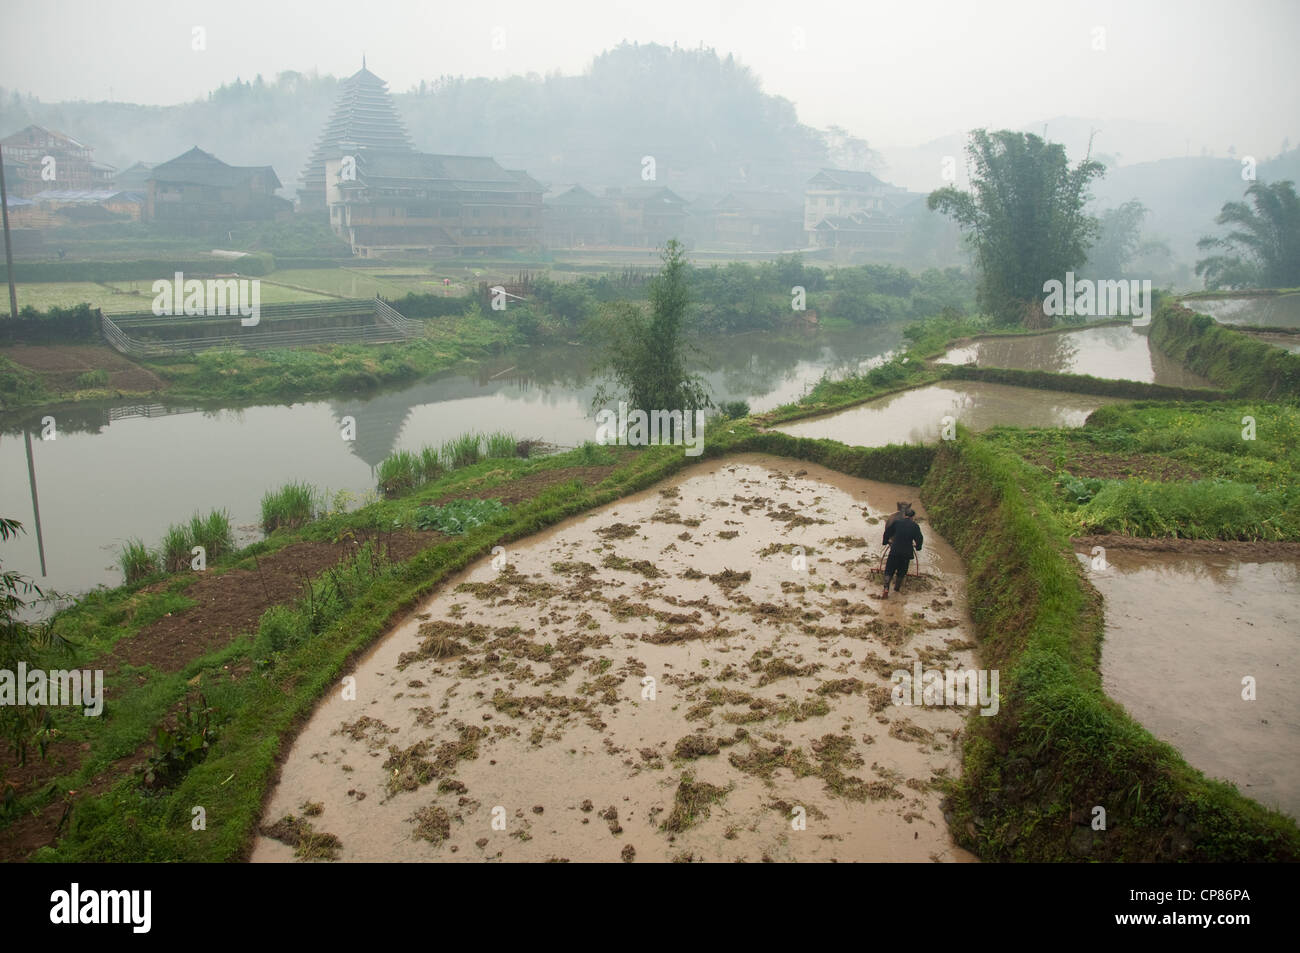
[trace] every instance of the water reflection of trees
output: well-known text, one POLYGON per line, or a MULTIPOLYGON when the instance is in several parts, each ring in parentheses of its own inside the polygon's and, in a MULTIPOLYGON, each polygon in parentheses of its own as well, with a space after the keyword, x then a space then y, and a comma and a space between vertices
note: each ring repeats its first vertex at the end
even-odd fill
POLYGON ((1256 584, 1295 586, 1300 585, 1300 562, 1293 559, 1261 561, 1253 561, 1248 558, 1212 555, 1186 555, 1177 553, 1124 550, 1109 550, 1106 559, 1117 571, 1127 574, 1146 574, 1153 585, 1172 586, 1212 583, 1226 588, 1256 584))

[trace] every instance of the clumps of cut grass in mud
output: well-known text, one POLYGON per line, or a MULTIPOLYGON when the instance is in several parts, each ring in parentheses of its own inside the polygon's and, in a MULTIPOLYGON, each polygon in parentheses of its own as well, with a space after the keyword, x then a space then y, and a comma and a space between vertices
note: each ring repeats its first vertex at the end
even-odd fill
POLYGON ((415 823, 415 836, 428 841, 436 846, 440 845, 450 837, 450 817, 444 809, 436 805, 429 805, 417 811, 410 820, 415 823))
POLYGON ((847 535, 833 538, 828 540, 823 541, 830 545, 842 545, 848 548, 867 548, 869 544, 864 537, 847 535))
POLYGON ((595 534, 606 540, 625 539, 636 535, 641 528, 640 524, 627 524, 619 522, 603 527, 598 528, 594 530, 595 534))
POLYGON ((274 824, 260 828, 263 835, 295 848, 294 856, 304 860, 337 860, 341 849, 341 842, 337 836, 326 832, 316 832, 310 822, 292 815, 286 815, 274 824))
POLYGON ((862 692, 866 686, 861 680, 853 677, 831 680, 821 683, 816 690, 819 695, 842 694, 857 694, 862 692))
POLYGON ((682 777, 676 790, 673 809, 662 824, 660 829, 673 833, 682 833, 700 820, 710 815, 712 805, 721 802, 730 792, 733 786, 729 785, 725 788, 703 782, 696 781, 692 775, 687 774, 682 777))
POLYGON ((331 734, 341 734, 357 742, 365 742, 373 748, 383 744, 384 734, 396 733, 397 729, 389 727, 381 720, 363 715, 351 722, 345 722, 331 734))
POLYGON ((517 696, 499 688, 493 695, 492 702, 496 711, 506 714, 513 718, 522 717, 525 712, 531 713, 541 709, 555 710, 563 713, 584 712, 590 708, 589 702, 584 699, 574 698, 568 696, 547 694, 538 696, 517 696))
POLYGON ((606 821, 611 834, 616 835, 621 834, 623 830, 619 822, 617 808, 611 804, 597 815, 606 821))
POLYGON ((725 590, 730 590, 750 581, 751 577, 750 571, 738 572, 725 568, 722 572, 714 574, 708 576, 709 580, 725 590))
POLYGON ((719 754, 722 747, 728 747, 747 737, 747 732, 739 728, 732 737, 715 737, 703 734, 695 734, 684 736, 677 741, 674 748, 673 757, 686 760, 692 760, 697 758, 719 754))
POLYGON ((308 817, 318 817, 323 813, 324 807, 323 802, 314 802, 306 801, 299 807, 303 814, 308 817))
POLYGON ((689 625, 680 627, 668 626, 661 630, 650 634, 644 634, 640 637, 641 641, 659 645, 673 644, 690 641, 710 640, 727 638, 734 634, 732 631, 716 625, 706 629, 700 629, 694 626, 689 625))
POLYGON ((751 736, 747 752, 734 752, 728 757, 732 767, 770 782, 777 770, 786 769, 796 778, 815 776, 821 779, 827 792, 838 797, 859 801, 901 797, 890 783, 883 781, 868 782, 849 774, 845 770, 861 767, 865 761, 856 753, 854 739, 846 734, 826 734, 810 743, 814 760, 810 760, 801 748, 781 742, 767 748, 751 736))
POLYGON ((804 555, 814 555, 819 551, 814 547, 806 545, 791 543, 771 543, 756 554, 760 557, 768 557, 779 553, 786 554, 795 554, 797 550, 801 550, 804 555))
POLYGON ((761 673, 758 683, 759 688, 782 678, 791 677, 805 677, 816 673, 823 666, 815 663, 803 666, 796 666, 786 659, 780 658, 770 658, 771 652, 766 652, 769 661, 763 663, 764 652, 756 652, 748 664, 750 671, 761 673))
POLYGON ((401 671, 414 662, 427 659, 447 659, 464 653, 469 649, 458 637, 477 643, 483 642, 491 632, 487 627, 472 623, 459 623, 442 620, 434 620, 424 623, 416 630, 421 638, 418 650, 401 653, 396 667, 401 671))
POLYGON ((683 525, 692 528, 696 528, 700 526, 702 522, 699 518, 682 518, 681 514, 675 510, 671 509, 660 509, 650 517, 650 521, 671 524, 683 525))
POLYGON ((594 574, 597 570, 595 566, 590 563, 579 561, 560 561, 552 563, 551 568, 553 572, 562 575, 573 575, 585 577, 594 574))
POLYGON ((478 742, 484 732, 476 726, 460 726, 458 739, 444 742, 430 753, 431 741, 427 739, 404 749, 389 745, 389 757, 381 767, 389 773, 387 790, 390 797, 404 791, 415 790, 435 779, 448 776, 453 772, 460 760, 477 758, 478 752, 478 742))
POLYGON ((602 564, 605 568, 638 573, 649 579, 661 578, 664 574, 653 564, 646 560, 638 560, 632 561, 612 554, 606 556, 602 564))

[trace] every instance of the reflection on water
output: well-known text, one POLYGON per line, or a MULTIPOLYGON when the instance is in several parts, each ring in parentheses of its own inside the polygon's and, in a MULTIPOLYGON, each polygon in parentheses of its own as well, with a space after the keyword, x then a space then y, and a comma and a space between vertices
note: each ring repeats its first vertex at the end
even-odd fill
POLYGON ((1093 410, 1117 399, 1024 388, 981 382, 948 382, 893 394, 834 414, 794 422, 774 428, 798 437, 829 438, 853 445, 882 446, 886 444, 934 442, 941 437, 944 416, 951 416, 972 430, 981 431, 998 425, 1032 427, 1079 427, 1093 410))
MULTIPOLYGON (((291 480, 304 480, 322 489, 359 493, 374 488, 376 466, 394 450, 436 445, 468 431, 504 431, 569 447, 595 438, 593 354, 583 347, 536 347, 465 370, 435 375, 410 386, 365 396, 229 409, 150 404, 78 405, 56 410, 57 439, 40 441, 42 409, 0 417, 0 514, 23 521, 27 533, 0 546, 0 563, 57 589, 72 592, 120 581, 115 555, 128 538, 138 537, 155 546, 169 525, 183 521, 197 510, 227 509, 247 540, 256 536, 262 494, 291 480), (31 432, 48 573, 42 581, 23 435, 31 432), (345 416, 356 418, 355 441, 340 439, 345 416)), ((825 374, 861 369, 901 344, 900 325, 785 339, 759 333, 701 342, 695 359, 717 402, 745 399, 756 413, 796 399, 825 374)))
POLYGON ((1222 323, 1294 328, 1300 328, 1300 294, 1289 294, 1238 298, 1194 299, 1183 302, 1188 307, 1197 312, 1207 314, 1222 323))
POLYGON ((1300 634, 1295 627, 1295 610, 1300 592, 1300 564, 1293 561, 1245 562, 1229 557, 1197 556, 1112 550, 1107 553, 1108 570, 1088 574, 1105 599, 1106 630, 1101 662, 1104 689, 1157 737, 1176 746, 1190 763, 1212 777, 1230 780, 1246 795, 1300 819, 1300 697, 1293 689, 1300 675, 1300 634), (1255 678, 1256 700, 1242 699, 1244 677, 1255 678))
POLYGON ((1254 339, 1283 349, 1291 353, 1300 353, 1300 335, 1262 332, 1244 332, 1254 339))
POLYGON ((1181 387, 1209 387, 1209 382, 1187 370, 1150 345, 1148 337, 1127 324, 1029 336, 1013 336, 985 339, 949 351, 939 362, 954 364, 974 363, 981 366, 1088 375, 1108 379, 1119 379, 1181 387))

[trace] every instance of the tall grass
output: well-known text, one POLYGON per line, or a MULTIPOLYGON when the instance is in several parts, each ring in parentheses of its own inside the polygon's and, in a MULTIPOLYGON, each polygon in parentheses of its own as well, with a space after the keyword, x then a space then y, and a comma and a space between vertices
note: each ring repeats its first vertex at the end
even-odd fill
POLYGON ((158 557, 146 547, 142 540, 134 538, 128 540, 118 556, 118 564, 123 573, 126 584, 132 584, 157 572, 158 568, 158 557))
POLYGON ((163 537, 161 547, 161 555, 164 570, 168 572, 178 572, 190 567, 192 556, 191 550, 192 544, 188 525, 182 524, 169 526, 163 537))
POLYGON ((459 436, 443 444, 441 450, 441 457, 447 469, 458 469, 478 463, 482 458, 480 447, 481 439, 479 433, 471 432, 459 436))
POLYGON ((485 446, 484 457, 489 459, 500 458, 512 458, 516 456, 517 441, 513 434, 505 432, 496 432, 485 436, 485 446))
POLYGON ((538 441, 518 441, 514 435, 506 432, 496 432, 485 436, 472 431, 436 446, 424 445, 417 451, 398 450, 383 460, 378 467, 379 490, 386 496, 396 496, 433 481, 450 471, 470 466, 486 459, 504 459, 518 456, 527 457, 538 441))
POLYGON ((441 461, 438 448, 424 445, 419 452, 419 479, 421 483, 431 482, 439 477, 445 469, 441 461))
POLYGON ((422 470, 423 454, 417 455, 405 450, 395 452, 383 460, 378 467, 379 490, 387 496, 394 496, 407 492, 416 486, 422 470))
POLYGON ((1300 539, 1300 508, 1286 490, 1262 491, 1251 485, 1224 480, 1200 480, 1192 482, 1158 482, 1146 480, 1107 481, 1077 514, 1084 532, 1108 532, 1147 537, 1238 540, 1269 540, 1300 539))
POLYGON ((189 541, 192 547, 196 545, 204 547, 206 558, 212 560, 234 549, 234 539, 229 514, 224 510, 213 510, 205 518, 196 513, 192 516, 189 526, 189 541))
POLYGON ((302 482, 289 482, 276 491, 270 491, 264 495, 261 504, 261 522, 264 533, 269 534, 280 528, 296 529, 313 520, 319 511, 318 501, 320 494, 313 485, 302 482))

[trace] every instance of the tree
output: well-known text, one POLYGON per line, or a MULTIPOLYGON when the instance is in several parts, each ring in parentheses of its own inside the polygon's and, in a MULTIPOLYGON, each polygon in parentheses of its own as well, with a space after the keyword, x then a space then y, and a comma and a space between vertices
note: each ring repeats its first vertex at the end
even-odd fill
POLYGON ((927 207, 952 217, 971 239, 980 273, 978 296, 980 307, 1003 323, 1041 322, 1043 286, 1049 278, 1059 280, 1086 260, 1086 251, 1099 232, 1099 223, 1084 212, 1090 181, 1105 173, 1104 165, 1087 157, 1071 169, 1064 148, 1034 135, 1004 130, 991 133, 981 129, 973 131, 966 150, 974 167, 971 193, 948 186, 929 195, 927 207))
POLYGON ((1255 180, 1244 192, 1249 202, 1225 202, 1215 224, 1232 226, 1233 230, 1226 236, 1206 236, 1197 243, 1200 249, 1221 251, 1196 262, 1195 273, 1204 278, 1206 288, 1235 287, 1258 287, 1275 288, 1300 286, 1300 203, 1293 182, 1286 180, 1269 185, 1255 180))
MULTIPOLYGON (((686 260, 684 248, 675 238, 667 243, 662 256, 663 266, 649 288, 649 314, 631 302, 615 302, 600 323, 599 332, 604 341, 604 357, 597 365, 625 395, 631 410, 681 410, 684 417, 689 412, 714 406, 703 379, 687 372, 685 331, 690 307, 688 287, 689 265, 686 260)), ((605 404, 610 398, 608 386, 602 384, 597 390, 593 405, 605 404)))
POLYGON ((1142 222, 1148 210, 1140 201, 1134 199, 1119 206, 1102 212, 1099 222, 1099 237, 1095 244, 1087 251, 1087 275, 1096 278, 1118 280, 1126 275, 1129 264, 1139 247, 1142 222))

